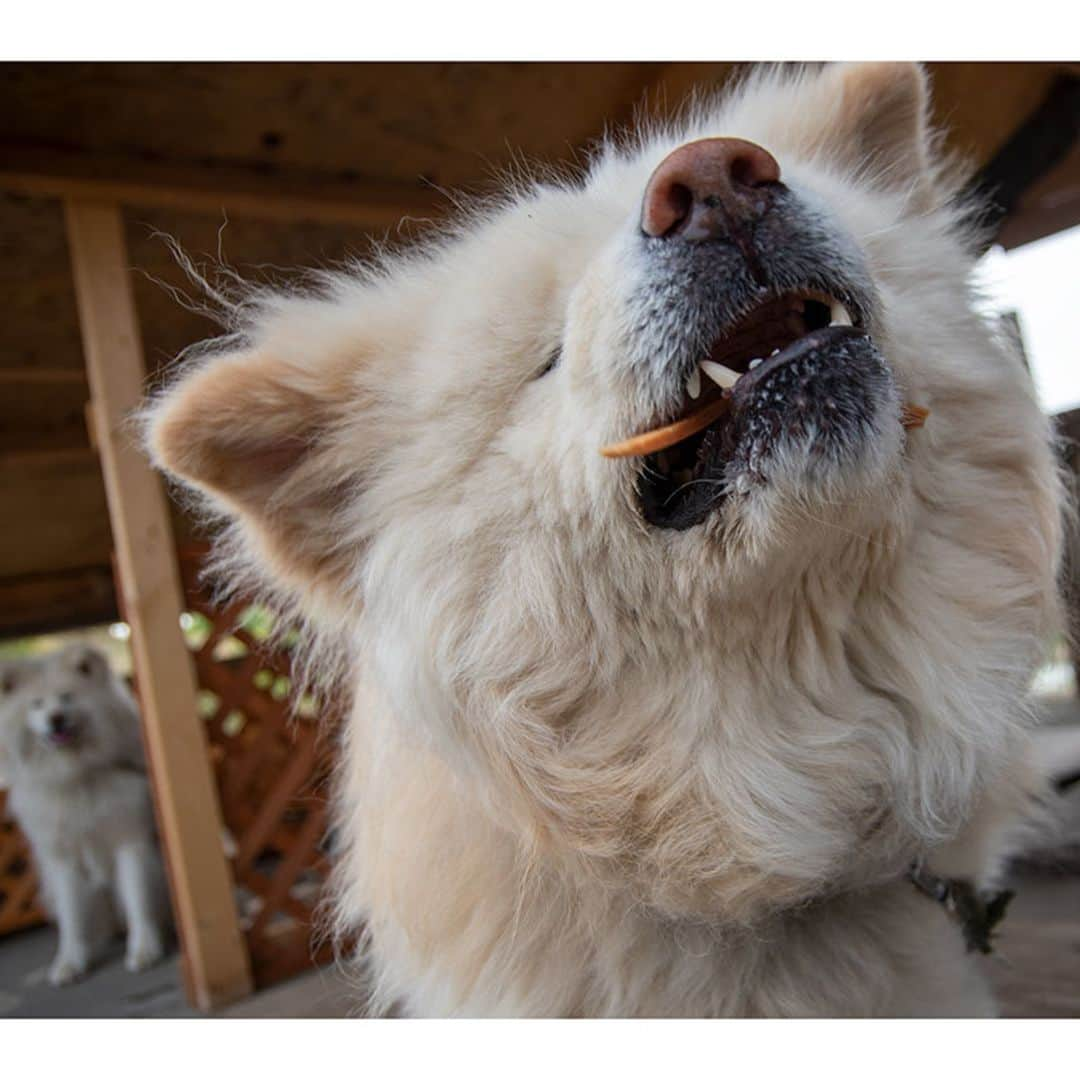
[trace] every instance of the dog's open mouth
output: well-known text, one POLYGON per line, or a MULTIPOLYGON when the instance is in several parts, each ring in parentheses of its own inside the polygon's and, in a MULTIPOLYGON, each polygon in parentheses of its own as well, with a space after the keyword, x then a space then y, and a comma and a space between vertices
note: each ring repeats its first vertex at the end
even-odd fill
MULTIPOLYGON (((601 448, 607 457, 638 457, 644 459, 638 486, 643 517, 657 527, 684 529, 701 521, 723 500, 728 488, 725 467, 745 431, 803 425, 835 416, 835 423, 842 424, 849 395, 842 384, 863 353, 876 353, 869 336, 842 301, 816 290, 785 293, 756 307, 718 339, 689 375, 681 408, 675 417, 631 438, 601 448), (758 424, 747 423, 757 413, 758 424)), ((904 419, 906 426, 920 426, 926 411, 909 406, 904 419)))
POLYGON ((687 381, 685 400, 677 419, 627 440, 603 447, 601 453, 609 457, 638 456, 664 454, 664 461, 658 463, 664 473, 679 474, 693 467, 689 450, 699 447, 707 428, 727 413, 731 390, 740 378, 814 330, 833 325, 852 325, 852 320, 841 303, 819 293, 794 293, 781 296, 757 307, 714 344, 708 356, 695 365, 687 381), (692 442, 694 446, 684 445, 677 464, 665 453, 669 448, 692 442))

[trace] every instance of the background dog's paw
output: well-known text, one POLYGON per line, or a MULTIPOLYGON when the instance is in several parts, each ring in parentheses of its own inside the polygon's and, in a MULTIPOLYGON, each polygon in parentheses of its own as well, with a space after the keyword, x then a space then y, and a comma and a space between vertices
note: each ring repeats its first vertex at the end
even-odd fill
POLYGON ((85 976, 89 968, 89 962, 84 958, 75 958, 63 956, 58 956, 49 969, 48 980, 52 986, 57 987, 68 985, 85 976))
POLYGON ((133 973, 145 970, 159 962, 163 957, 165 953, 164 945, 159 935, 155 933, 142 935, 139 939, 129 941, 125 959, 125 966, 126 970, 133 973))

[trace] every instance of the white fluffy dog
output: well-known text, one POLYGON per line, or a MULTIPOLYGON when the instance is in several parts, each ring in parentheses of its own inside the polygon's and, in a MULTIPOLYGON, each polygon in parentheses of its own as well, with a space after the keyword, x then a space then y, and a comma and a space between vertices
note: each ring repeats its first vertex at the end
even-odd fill
POLYGON ((154 459, 227 523, 219 568, 230 581, 261 584, 312 628, 315 672, 344 674, 354 698, 339 773, 337 923, 345 931, 361 928, 375 1001, 415 1015, 685 1016, 984 1015, 994 1004, 947 911, 913 884, 984 872, 970 861, 1014 798, 1029 722, 1024 693, 1056 617, 1061 501, 1049 431, 1022 364, 973 308, 971 237, 927 127, 927 80, 914 64, 846 64, 815 70, 761 72, 672 126, 601 146, 583 174, 511 183, 509 192, 421 250, 320 277, 309 290, 247 292, 229 311, 230 331, 149 406, 147 435, 154 459))
POLYGON ((162 958, 168 922, 168 907, 163 870, 156 845, 150 791, 145 771, 135 701, 99 651, 77 644, 43 658, 0 662, 0 746, 10 771, 10 806, 29 841, 43 881, 45 902, 55 916, 59 931, 59 949, 48 976, 54 985, 66 984, 87 973, 115 929, 114 904, 127 929, 126 966, 135 972, 162 958))

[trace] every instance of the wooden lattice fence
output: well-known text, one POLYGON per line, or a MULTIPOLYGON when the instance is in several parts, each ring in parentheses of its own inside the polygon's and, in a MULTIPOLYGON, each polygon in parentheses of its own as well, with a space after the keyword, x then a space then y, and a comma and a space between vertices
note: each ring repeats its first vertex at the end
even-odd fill
MULTIPOLYGON (((292 708, 290 648, 271 645, 270 614, 242 600, 217 608, 198 578, 205 547, 183 549, 179 558, 187 608, 183 618, 200 688, 198 702, 205 729, 226 832, 223 838, 235 882, 238 914, 256 986, 265 986, 332 958, 331 946, 318 931, 318 912, 327 876, 327 790, 337 723, 307 700, 292 708)), ((38 881, 27 842, 11 815, 4 812, 5 794, 0 789, 0 935, 38 924, 45 919, 38 901, 38 881)))
POLYGON ((226 828, 228 852, 237 888, 238 908, 256 985, 261 987, 331 958, 331 949, 317 930, 317 916, 327 874, 327 787, 336 726, 309 701, 290 708, 290 657, 288 647, 269 647, 269 614, 242 600, 217 609, 198 578, 204 548, 181 551, 180 565, 188 607, 186 620, 200 687, 199 706, 204 719, 226 828))
POLYGON ((0 789, 0 936, 37 925, 44 921, 44 915, 38 900, 38 877, 30 855, 28 843, 6 806, 6 792, 0 789))

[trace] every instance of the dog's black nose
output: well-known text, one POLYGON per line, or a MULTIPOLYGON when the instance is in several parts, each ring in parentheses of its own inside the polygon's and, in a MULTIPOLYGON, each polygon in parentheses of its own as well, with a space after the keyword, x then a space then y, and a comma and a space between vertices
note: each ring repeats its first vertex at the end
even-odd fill
POLYGON ((736 138, 709 138, 685 144, 668 155, 655 170, 646 186, 641 215, 641 229, 648 236, 656 238, 678 238, 693 242, 738 235, 767 211, 780 178, 780 166, 768 151, 754 143, 736 138))
POLYGON ((61 710, 51 712, 48 718, 49 727, 52 734, 57 735, 66 734, 69 730, 71 726, 71 720, 68 714, 61 710))

